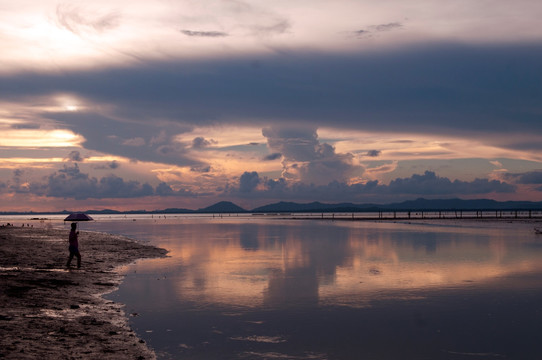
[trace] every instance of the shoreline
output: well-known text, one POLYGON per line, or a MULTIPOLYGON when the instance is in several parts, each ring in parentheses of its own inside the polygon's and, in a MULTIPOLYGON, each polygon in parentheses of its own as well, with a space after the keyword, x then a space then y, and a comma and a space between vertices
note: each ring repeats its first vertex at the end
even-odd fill
POLYGON ((10 227, 2 227, 0 231, 0 358, 17 359, 157 359, 154 351, 130 329, 122 304, 104 299, 103 295, 116 290, 125 276, 118 274, 118 268, 140 259, 164 257, 167 251, 120 236, 102 233, 82 231, 79 236, 82 259, 82 269, 65 268, 68 255, 68 230, 10 227))

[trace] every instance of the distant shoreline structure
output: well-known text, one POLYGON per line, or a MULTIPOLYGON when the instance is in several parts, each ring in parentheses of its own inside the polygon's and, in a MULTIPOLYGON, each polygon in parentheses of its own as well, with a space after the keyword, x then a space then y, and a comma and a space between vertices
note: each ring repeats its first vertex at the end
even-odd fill
POLYGON ((307 203, 285 202, 280 202, 262 206, 249 210, 243 208, 229 201, 222 201, 208 207, 195 210, 180 208, 170 208, 158 210, 140 210, 120 211, 111 209, 78 211, 70 210, 37 212, 33 211, 0 211, 0 216, 11 215, 24 215, 36 217, 43 215, 65 215, 75 212, 83 212, 88 214, 101 215, 164 214, 281 214, 308 213, 388 213, 392 212, 399 213, 440 212, 453 213, 462 212, 496 212, 502 214, 509 212, 514 212, 514 217, 517 212, 530 212, 531 216, 535 213, 542 213, 542 202, 520 201, 510 201, 502 202, 486 199, 465 200, 456 198, 452 199, 428 199, 420 198, 415 200, 410 200, 397 203, 383 204, 326 203, 316 202, 307 203))

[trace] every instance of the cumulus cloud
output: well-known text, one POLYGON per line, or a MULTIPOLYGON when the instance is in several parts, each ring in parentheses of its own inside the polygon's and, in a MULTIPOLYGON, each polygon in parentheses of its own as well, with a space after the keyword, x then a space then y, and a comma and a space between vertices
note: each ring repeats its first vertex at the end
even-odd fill
POLYGON ((114 175, 111 175, 98 179, 81 172, 77 164, 72 167, 67 166, 48 176, 46 184, 35 184, 33 188, 40 195, 44 195, 49 197, 72 198, 79 200, 91 198, 129 198, 153 195, 154 191, 152 187, 146 183, 142 184, 137 181, 127 181, 114 175))
POLYGON ((352 162, 353 158, 352 154, 341 154, 336 152, 334 147, 326 143, 320 143, 316 129, 309 127, 273 126, 262 129, 262 134, 267 138, 269 148, 282 156, 283 173, 283 177, 308 183, 321 184, 326 184, 334 180, 344 181, 355 172, 361 173, 363 171, 361 167, 354 166, 352 162))
POLYGON ((260 180, 259 176, 257 172, 246 172, 240 177, 239 184, 239 191, 243 193, 249 193, 256 189, 259 184, 260 184, 260 180))
POLYGON ((476 179, 472 181, 451 180, 447 178, 437 176, 433 171, 427 171, 422 175, 415 174, 408 178, 398 178, 391 181, 387 188, 388 192, 396 194, 415 194, 438 195, 445 195, 460 194, 464 195, 481 194, 485 194, 494 192, 499 193, 512 193, 516 190, 515 186, 507 183, 496 180, 480 179, 476 179))
POLYGON ((194 149, 203 149, 217 143, 215 140, 208 140, 202 137, 197 137, 192 140, 192 146, 190 146, 194 149))
MULTIPOLYGON (((175 190, 169 185, 165 183, 161 183, 155 188, 149 184, 133 180, 127 180, 115 175, 108 175, 101 178, 93 177, 86 173, 82 173, 76 162, 73 166, 66 165, 61 169, 52 173, 40 181, 25 182, 21 180, 25 172, 21 170, 14 171, 13 184, 0 183, 0 187, 18 193, 34 194, 40 196, 78 200, 116 198, 122 199, 143 197, 156 195, 157 196, 166 196, 195 197, 201 195, 186 189, 175 190)), ((109 167, 116 167, 115 162, 111 162, 109 167)))
POLYGON ((349 184, 337 180, 324 185, 309 184, 301 182, 288 182, 284 177, 277 180, 259 177, 257 172, 245 172, 239 181, 238 196, 249 196, 255 198, 285 198, 301 200, 352 201, 362 202, 377 197, 384 199, 395 199, 399 196, 407 195, 414 196, 444 196, 483 195, 493 193, 515 193, 516 187, 508 183, 495 180, 481 179, 476 179, 472 181, 451 180, 447 178, 438 176, 433 172, 427 171, 423 174, 415 174, 407 178, 398 178, 393 180, 388 184, 381 184, 376 180, 363 183, 349 184))

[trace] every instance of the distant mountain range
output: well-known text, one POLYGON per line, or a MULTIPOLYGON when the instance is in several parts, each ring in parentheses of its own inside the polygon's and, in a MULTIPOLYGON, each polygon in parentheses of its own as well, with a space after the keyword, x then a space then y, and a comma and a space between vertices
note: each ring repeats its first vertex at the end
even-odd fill
MULTIPOLYGON (((100 210, 86 210, 87 214, 142 214, 200 213, 285 213, 308 212, 357 212, 400 211, 473 211, 486 210, 484 211, 499 210, 542 210, 542 202, 516 201, 501 202, 487 199, 472 200, 452 199, 420 199, 382 205, 378 204, 361 204, 345 203, 329 204, 317 202, 306 203, 286 202, 279 202, 263 206, 250 210, 245 209, 231 202, 225 201, 219 202, 208 207, 195 210, 180 208, 171 208, 160 210, 148 211, 144 210, 120 211, 108 209, 100 210)), ((38 212, 0 212, 3 215, 14 215, 18 214, 31 215, 46 214, 38 212)), ((68 214, 75 211, 64 210, 55 214, 68 214)))

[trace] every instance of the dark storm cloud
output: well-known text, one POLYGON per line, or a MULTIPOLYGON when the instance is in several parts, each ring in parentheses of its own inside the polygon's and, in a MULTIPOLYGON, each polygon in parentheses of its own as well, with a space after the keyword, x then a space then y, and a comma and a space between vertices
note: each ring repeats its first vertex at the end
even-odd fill
POLYGON ((181 30, 181 34, 182 33, 187 36, 194 37, 224 37, 228 36, 228 34, 224 32, 214 31, 199 31, 185 30, 181 30))
MULTIPOLYGON (((92 103, 103 105, 102 110, 85 116, 74 112, 59 114, 54 119, 82 134, 93 149, 108 151, 114 148, 117 153, 134 154, 129 157, 146 159, 154 156, 157 148, 123 150, 119 144, 112 144, 104 138, 112 134, 122 139, 146 138, 162 126, 154 119, 164 119, 181 127, 213 125, 218 123, 267 126, 272 118, 273 124, 309 124, 314 128, 325 126, 371 131, 440 134, 469 137, 514 149, 524 146, 521 141, 513 141, 514 137, 542 135, 542 119, 538 111, 542 98, 542 44, 474 47, 456 45, 415 47, 364 54, 336 55, 309 53, 293 53, 274 55, 259 59, 260 67, 251 66, 253 59, 203 60, 196 62, 157 62, 122 68, 49 74, 30 74, 0 75, 0 95, 4 101, 19 101, 61 93, 73 94, 92 103)), ((182 148, 177 148, 177 162, 190 162, 182 148)), ((529 146, 533 150, 542 149, 542 142, 532 141, 529 146)))
POLYGON ((190 127, 184 127, 177 124, 160 124, 152 121, 144 122, 135 122, 119 121, 115 118, 104 116, 98 113, 80 111, 76 113, 49 113, 43 115, 59 124, 63 124, 67 127, 80 134, 85 138, 84 148, 126 157, 133 160, 159 162, 180 165, 203 165, 199 162, 194 160, 189 156, 187 147, 175 140, 175 135, 188 131, 190 127))

